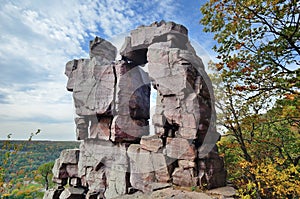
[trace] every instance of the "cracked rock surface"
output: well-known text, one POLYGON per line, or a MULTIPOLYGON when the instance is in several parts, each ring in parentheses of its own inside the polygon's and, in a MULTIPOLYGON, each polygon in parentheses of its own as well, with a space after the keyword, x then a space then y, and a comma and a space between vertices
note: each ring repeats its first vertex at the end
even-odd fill
POLYGON ((45 193, 44 199, 89 198, 138 198, 140 193, 144 193, 141 198, 151 197, 156 198, 212 198, 208 195, 203 193, 185 193, 169 188, 175 185, 181 187, 204 187, 210 189, 226 186, 226 172, 222 158, 218 154, 216 143, 220 139, 215 126, 216 117, 212 84, 205 70, 202 62, 191 45, 188 38, 188 30, 182 25, 171 22, 160 21, 147 26, 141 26, 131 32, 125 41, 120 51, 121 60, 116 60, 117 50, 110 42, 98 37, 90 42, 90 57, 71 60, 66 64, 65 73, 68 78, 66 87, 68 91, 72 91, 76 114, 75 121, 77 138, 81 143, 79 149, 64 150, 56 161, 53 170, 54 176, 53 180, 57 185, 56 189, 50 190, 45 193), (155 89, 157 93, 155 110, 150 122, 150 103, 151 89, 155 89), (149 124, 154 125, 154 131, 150 135, 149 124), (148 70, 144 70, 146 63, 148 70))

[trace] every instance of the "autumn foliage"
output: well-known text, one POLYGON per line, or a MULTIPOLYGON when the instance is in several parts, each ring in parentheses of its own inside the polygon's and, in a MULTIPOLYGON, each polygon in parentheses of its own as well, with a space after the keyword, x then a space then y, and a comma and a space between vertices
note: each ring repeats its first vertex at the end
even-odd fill
POLYGON ((300 3, 295 0, 209 0, 201 9, 203 16, 200 22, 205 26, 204 31, 213 33, 216 44, 213 48, 217 55, 217 61, 210 65, 216 71, 211 75, 216 91, 216 103, 218 114, 218 124, 224 134, 218 147, 224 155, 230 179, 239 191, 239 197, 244 198, 299 198, 300 194, 299 162, 300 156, 300 133, 299 129, 300 119, 300 66, 300 3))

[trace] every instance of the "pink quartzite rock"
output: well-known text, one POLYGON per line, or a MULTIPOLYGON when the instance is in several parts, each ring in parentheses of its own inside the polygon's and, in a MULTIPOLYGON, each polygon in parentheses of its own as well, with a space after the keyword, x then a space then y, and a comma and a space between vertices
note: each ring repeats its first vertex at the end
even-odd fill
POLYGON ((127 192, 128 184, 126 174, 129 164, 127 158, 125 145, 114 145, 112 142, 108 141, 92 139, 86 139, 81 143, 80 147, 80 151, 78 167, 78 176, 82 178, 82 181, 84 181, 83 185, 90 187, 90 193, 95 193, 99 192, 103 193, 108 196, 116 196, 124 194, 127 192))
MULTIPOLYGON (((73 92, 73 97, 76 114, 75 122, 77 139, 81 140, 80 149, 64 150, 55 162, 53 169, 53 180, 57 185, 57 189, 46 191, 44 199, 69 199, 84 198, 88 199, 113 198, 120 198, 133 191, 150 192, 175 185, 188 187, 205 186, 209 189, 226 185, 226 172, 223 159, 219 157, 216 142, 219 138, 216 128, 216 114, 212 83, 207 74, 204 66, 188 39, 187 28, 177 23, 160 21, 147 26, 141 26, 130 32, 130 36, 126 37, 124 44, 120 50, 121 60, 116 61, 117 49, 110 42, 98 37, 90 42, 88 59, 74 59, 66 64, 65 73, 68 78, 67 90, 73 92), (151 86, 157 90, 155 113, 152 118, 154 132, 149 137, 150 99, 151 86)), ((181 198, 184 194, 178 194, 175 198, 181 198)))
POLYGON ((72 177, 70 180, 70 185, 76 187, 81 186, 81 182, 80 178, 76 177, 72 177))
POLYGON ((59 158, 57 159, 56 160, 54 166, 52 170, 53 174, 53 176, 60 184, 60 180, 58 179, 65 179, 69 177, 72 177, 77 176, 77 167, 79 156, 79 149, 67 149, 62 151, 59 158))
POLYGON ((59 198, 60 194, 63 192, 63 188, 58 188, 56 189, 52 189, 46 190, 44 195, 43 199, 55 199, 59 198))
POLYGON ((96 85, 93 85, 92 95, 87 99, 90 104, 88 104, 91 108, 92 110, 95 109, 96 114, 105 115, 109 116, 113 113, 111 109, 114 103, 114 89, 116 78, 114 73, 114 69, 112 64, 106 65, 101 65, 101 63, 98 63, 96 58, 92 58, 91 62, 90 63, 94 65, 94 69, 93 74, 96 81, 96 85))
POLYGON ((151 182, 155 182, 155 175, 153 166, 151 160, 151 153, 141 148, 141 146, 136 144, 133 144, 129 146, 127 153, 129 158, 130 164, 130 182, 132 186, 133 187, 144 192, 148 192, 150 190, 147 190, 147 185, 153 183, 151 182))
POLYGON ((72 177, 70 178, 74 177, 78 177, 78 165, 76 164, 67 164, 66 167, 66 171, 68 175, 68 177, 72 177))
POLYGON ((79 155, 79 151, 80 153, 79 149, 66 149, 62 151, 60 155, 60 163, 63 164, 76 164, 78 163, 79 155))
POLYGON ((95 39, 91 41, 90 42, 90 57, 96 57, 101 58, 102 62, 110 63, 115 60, 117 54, 117 50, 115 46, 114 46, 109 42, 101 38, 97 37, 95 37, 95 39))
POLYGON ((93 138, 105 140, 109 140, 110 139, 110 135, 111 131, 110 126, 112 121, 112 117, 103 117, 97 118, 99 117, 93 117, 93 119, 91 121, 90 132, 90 136, 88 137, 93 138))
POLYGON ((166 155, 173 158, 178 159, 190 160, 193 161, 196 157, 196 151, 194 145, 187 140, 182 138, 167 138, 166 149, 166 155))
POLYGON ((143 26, 139 27, 131 32, 131 37, 126 37, 125 42, 121 48, 120 53, 122 56, 134 61, 138 64, 142 64, 146 63, 147 59, 140 54, 145 54, 145 50, 150 45, 157 42, 165 42, 169 40, 173 40, 173 43, 183 44, 187 43, 187 30, 184 26, 177 24, 173 22, 165 22, 163 21, 158 23, 156 22, 148 26, 143 26), (177 42, 171 37, 167 36, 171 34, 176 34, 178 39, 181 42, 177 42))
POLYGON ((193 128, 188 128, 180 127, 179 130, 179 134, 181 138, 188 139, 196 139, 197 137, 197 129, 193 128))
POLYGON ((166 162, 165 156, 161 153, 159 153, 151 152, 151 158, 155 174, 156 181, 160 183, 165 183, 169 182, 170 178, 170 174, 168 172, 167 166, 168 166, 166 162))
POLYGON ((147 54, 149 73, 150 77, 154 80, 157 89, 160 94, 165 95, 177 95, 187 90, 189 92, 193 92, 194 85, 191 85, 190 80, 190 70, 193 69, 192 65, 186 62, 178 62, 178 55, 183 50, 176 48, 170 48, 171 43, 165 42, 167 43, 157 43, 150 45, 147 54), (175 54, 177 55, 177 59, 171 56, 175 54))
POLYGON ((75 78, 74 73, 76 72, 74 72, 77 68, 78 60, 75 60, 74 58, 74 60, 67 62, 65 69, 65 74, 68 78, 67 86, 66 87, 68 91, 72 91, 74 90, 75 78))
POLYGON ((151 136, 144 136, 141 138, 141 142, 140 143, 142 148, 149 151, 154 152, 158 152, 159 149, 163 147, 163 144, 162 139, 155 135, 151 136))
POLYGON ((194 169, 193 168, 187 169, 180 168, 176 168, 172 174, 173 179, 173 183, 180 186, 188 187, 197 186, 197 177, 194 173, 194 169))
POLYGON ((180 168, 186 169, 191 168, 196 168, 196 163, 194 161, 184 160, 178 160, 178 164, 180 168))
POLYGON ((75 118, 76 130, 76 134, 77 140, 83 140, 87 138, 88 138, 88 126, 89 120, 87 118, 83 117, 77 117, 75 118))
POLYGON ((90 115, 103 114, 107 115, 111 114, 111 108, 114 98, 114 94, 115 78, 113 66, 110 64, 102 65, 95 57, 90 60, 88 59, 82 59, 78 60, 77 68, 74 72, 73 70, 75 81, 74 80, 73 96, 76 110, 76 114, 83 116, 90 115))
POLYGON ((90 101, 94 95, 92 87, 92 85, 96 85, 96 80, 92 78, 92 70, 89 59, 79 59, 78 62, 77 69, 74 71, 75 75, 75 79, 73 93, 73 97, 74 103, 76 110, 76 114, 80 116, 89 115, 94 115, 95 111, 91 109, 90 109, 88 105, 93 103, 92 101, 88 102, 88 98, 90 101))
POLYGON ((60 158, 56 159, 54 165, 52 169, 53 177, 54 179, 58 179, 67 178, 68 176, 66 171, 64 167, 63 168, 61 162, 60 164, 60 159, 58 159, 60 158))
POLYGON ((130 160, 130 181, 131 185, 135 188, 144 191, 142 192, 147 192, 151 191, 150 185, 155 182, 167 183, 169 179, 169 175, 165 158, 163 154, 159 153, 150 152, 145 150, 141 148, 141 145, 133 144, 129 146, 127 153, 130 160))
POLYGON ((134 120, 127 116, 117 115, 119 116, 115 116, 112 122, 111 131, 111 140, 113 141, 120 142, 127 141, 127 142, 140 140, 139 139, 143 136, 149 134, 149 125, 148 121, 144 120, 134 120))
POLYGON ((164 116, 160 114, 154 114, 152 118, 152 123, 153 125, 163 127, 166 122, 166 120, 164 116))
POLYGON ((128 141, 135 141, 139 139, 144 135, 149 135, 149 128, 148 124, 150 103, 150 82, 149 78, 145 72, 138 67, 132 65, 124 61, 120 61, 115 65, 115 69, 117 78, 116 89, 116 97, 115 111, 116 115, 112 121, 111 132, 111 140, 119 142, 128 141))
POLYGON ((70 188, 65 189, 60 195, 59 199, 82 199, 86 198, 84 196, 84 191, 86 191, 82 188, 68 187, 70 188))

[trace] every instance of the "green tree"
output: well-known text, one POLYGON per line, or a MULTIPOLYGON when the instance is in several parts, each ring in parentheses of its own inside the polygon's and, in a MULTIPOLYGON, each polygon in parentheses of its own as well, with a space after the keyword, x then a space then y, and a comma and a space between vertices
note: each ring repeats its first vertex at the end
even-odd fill
MULTIPOLYGON (((42 178, 41 177, 41 182, 44 186, 46 190, 48 190, 50 185, 53 174, 52 173, 52 169, 54 165, 54 162, 47 162, 49 163, 45 163, 39 166, 37 172, 42 178)), ((38 179, 40 178, 35 178, 38 179)))
POLYGON ((218 123, 224 127, 227 134, 221 139, 220 147, 225 156, 231 179, 241 188, 240 192, 242 197, 269 198, 297 198, 300 191, 295 185, 299 185, 299 127, 300 119, 299 115, 300 105, 299 91, 300 79, 300 61, 300 33, 299 29, 300 23, 300 4, 295 0, 210 0, 201 9, 203 16, 201 22, 205 27, 204 31, 212 32, 217 43, 213 48, 218 54, 219 61, 210 65, 218 71, 211 77, 215 83, 216 95, 216 105, 219 112, 218 123))
POLYGON ((269 97, 275 95, 291 93, 296 95, 299 91, 300 79, 300 71, 299 67, 300 63, 300 6, 299 1, 295 0, 210 0, 201 9, 203 16, 201 23, 205 26, 204 31, 214 33, 214 39, 219 43, 212 48, 218 53, 219 62, 216 65, 217 69, 221 71, 223 79, 232 78, 237 79, 235 87, 240 90, 247 90, 252 91, 248 98, 264 95, 264 97, 269 97))
POLYGON ((285 99, 277 102, 276 106, 264 114, 256 115, 257 119, 253 117, 240 119, 239 131, 236 129, 229 129, 219 144, 220 151, 225 155, 225 161, 229 175, 229 179, 233 181, 236 186, 240 188, 241 196, 250 196, 258 198, 297 198, 300 193, 300 180, 299 175, 300 167, 299 163, 300 143, 299 124, 295 123, 294 116, 299 117, 299 111, 295 110, 296 99, 293 100, 285 99), (243 145, 250 159, 246 158, 239 140, 243 140, 243 145))
MULTIPOLYGON (((11 189, 12 191, 15 185, 14 182, 15 179, 11 179, 11 169, 12 167, 13 169, 17 162, 17 156, 19 152, 20 154, 25 146, 24 143, 17 144, 13 144, 11 140, 11 135, 13 134, 9 134, 1 149, 0 176, 0 193, 1 198, 5 196, 10 196, 11 194, 11 189)), ((40 133, 40 129, 38 129, 36 133, 31 133, 28 140, 30 142, 34 136, 40 133)), ((15 173, 19 173, 21 176, 24 171, 25 170, 23 168, 19 168, 18 172, 13 172, 15 173)))

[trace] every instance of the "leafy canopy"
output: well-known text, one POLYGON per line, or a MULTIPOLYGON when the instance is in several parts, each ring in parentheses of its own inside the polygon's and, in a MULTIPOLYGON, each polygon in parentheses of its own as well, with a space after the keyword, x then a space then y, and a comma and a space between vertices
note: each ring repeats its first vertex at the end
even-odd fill
POLYGON ((282 93, 298 93, 300 82, 300 71, 299 67, 300 63, 300 3, 296 0, 210 0, 201 9, 203 17, 200 22, 205 26, 204 31, 214 33, 214 38, 218 43, 213 49, 219 54, 218 58, 220 59, 216 66, 219 71, 221 71, 225 79, 229 77, 239 79, 235 86, 240 91, 248 90, 253 91, 251 95, 260 95, 267 92, 271 95, 282 93))
POLYGON ((300 2, 296 0, 210 0, 200 8, 203 15, 201 22, 204 26, 204 31, 213 33, 217 43, 213 48, 217 53, 218 62, 210 64, 217 71, 211 77, 215 83, 216 107, 218 111, 218 124, 227 130, 219 145, 221 151, 225 156, 225 160, 229 173, 229 177, 239 189, 241 198, 298 198, 300 192, 299 187, 300 183, 299 174, 300 169, 299 162, 300 157, 299 150, 300 99, 299 95, 300 75, 300 2))

